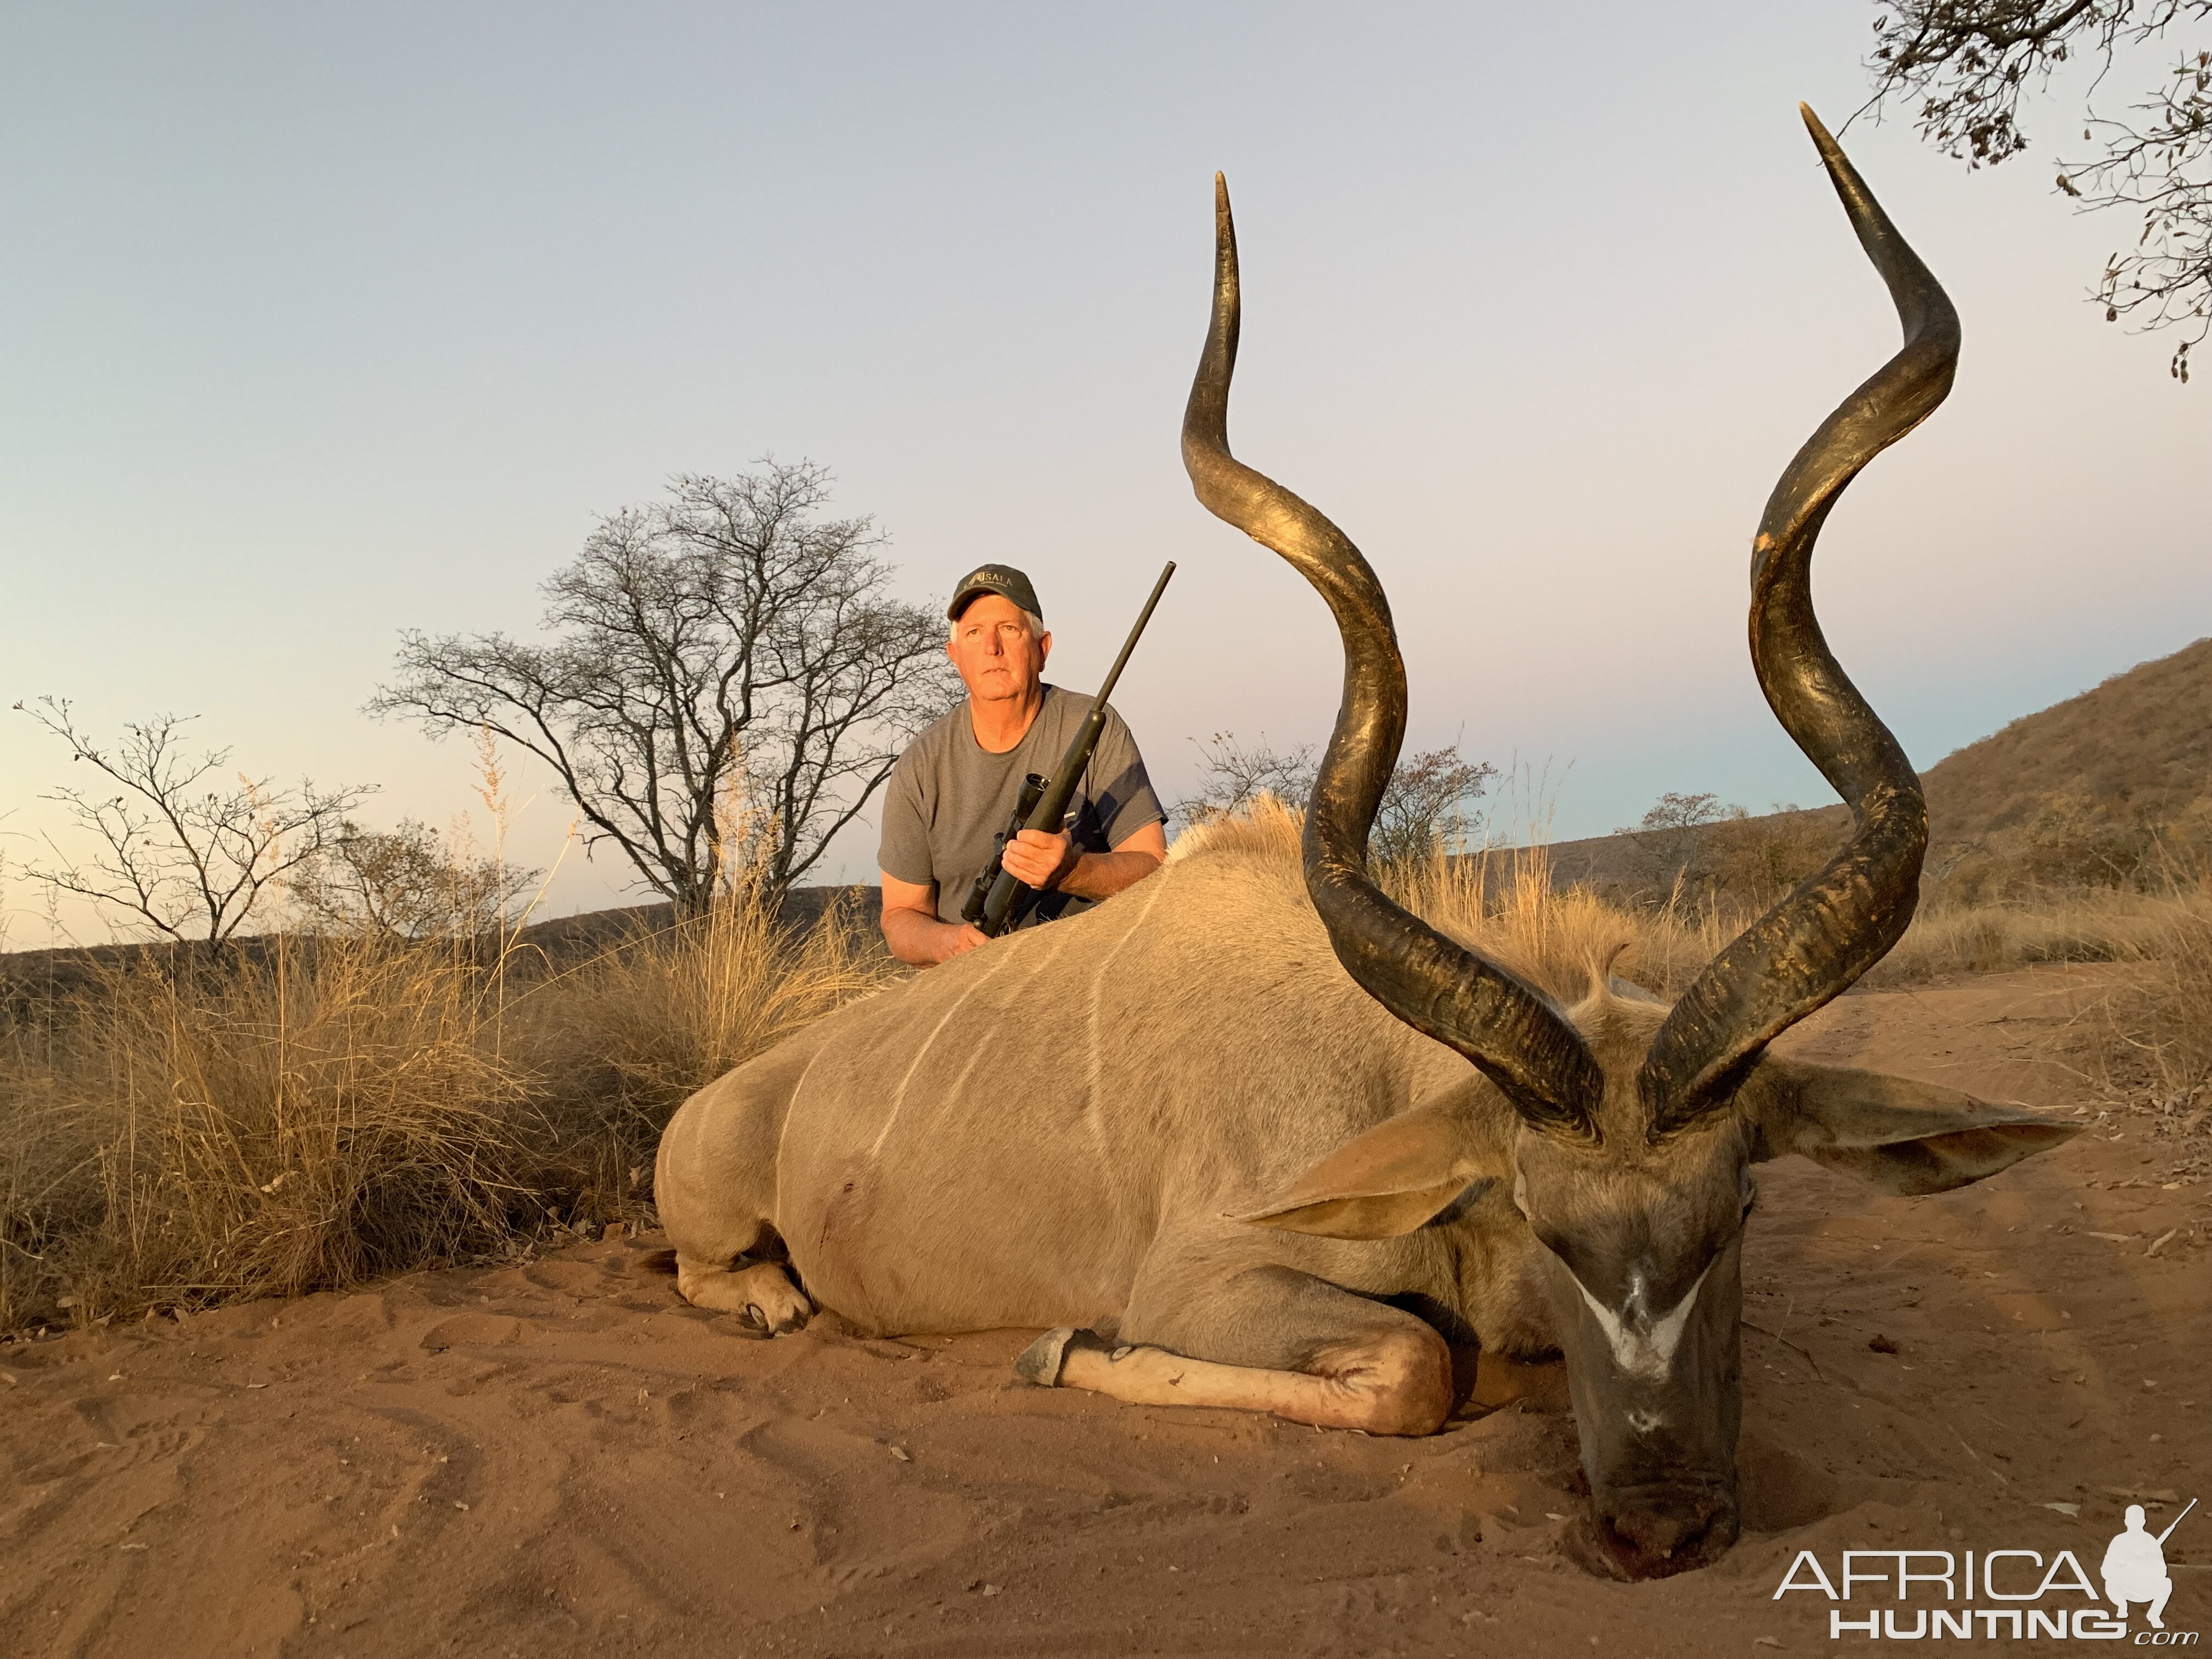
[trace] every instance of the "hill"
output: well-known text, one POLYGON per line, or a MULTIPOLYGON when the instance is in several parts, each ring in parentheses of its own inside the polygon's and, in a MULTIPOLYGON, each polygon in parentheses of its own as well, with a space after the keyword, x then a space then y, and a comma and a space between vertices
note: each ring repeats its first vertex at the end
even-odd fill
POLYGON ((1940 843, 1964 841, 2027 827, 2053 800, 2072 800, 2168 823, 2186 819, 2212 796, 2212 637, 2112 677, 2087 692, 2022 718, 1946 757, 1923 775, 1929 804, 1931 839, 1940 843))
MULTIPOLYGON (((1947 757, 1923 774, 1930 820, 1929 873, 1975 891, 2014 880, 2124 882, 2159 856, 2201 856, 2212 844, 2212 637, 2112 676, 2088 691, 2018 720, 1947 757)), ((1558 879, 1623 889, 1668 885, 1679 872, 1712 875, 1718 866, 1763 850, 1769 864, 1808 872, 1839 842, 1849 819, 1840 805, 1668 831, 1623 834, 1557 844, 1551 851, 1558 879)))

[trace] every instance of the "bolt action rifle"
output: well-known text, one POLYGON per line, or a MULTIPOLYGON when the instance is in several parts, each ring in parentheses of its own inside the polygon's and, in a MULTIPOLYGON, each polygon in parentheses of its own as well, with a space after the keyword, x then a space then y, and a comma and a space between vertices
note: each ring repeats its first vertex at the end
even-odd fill
POLYGON ((1165 567, 1055 773, 1049 781, 1037 774, 1028 775, 1006 830, 998 836, 998 849, 973 886, 962 910, 962 920, 978 927, 987 937, 995 937, 1003 930, 1018 902, 1031 889, 1003 869, 1004 849, 1023 829, 1056 832, 1103 730, 1110 695, 1176 566, 1170 561, 1165 567))

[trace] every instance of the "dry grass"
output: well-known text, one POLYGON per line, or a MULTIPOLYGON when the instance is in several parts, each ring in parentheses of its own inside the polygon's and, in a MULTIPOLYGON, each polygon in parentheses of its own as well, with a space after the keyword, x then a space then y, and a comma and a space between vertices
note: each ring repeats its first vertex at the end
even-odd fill
POLYGON ((1867 982, 1875 987, 1918 982, 1953 974, 1999 971, 2044 963, 2131 962, 2157 957, 2165 949, 2175 915, 2202 908, 2202 898, 2182 888, 2155 895, 2108 887, 2053 891, 2033 898, 1980 903, 1938 901, 1924 902, 1912 926, 1892 953, 1869 975, 1867 982))
MULTIPOLYGON (((1598 972, 1610 972, 1666 996, 1678 995, 1718 951, 1759 912, 1680 881, 1671 894, 1649 903, 1626 903, 1583 884, 1559 885, 1547 848, 1537 845, 1442 857, 1382 869, 1380 878, 1392 896, 1440 928, 1500 959, 1561 1000, 1577 1000, 1598 972)), ((1870 987, 1907 985, 1957 974, 1991 972, 2057 963, 2188 963, 2192 942, 2212 927, 2212 884, 2179 882, 2157 894, 2114 889, 2076 889, 1994 903, 1925 901, 1903 940, 1866 978, 1870 987)), ((1302 814, 1263 795, 1243 817, 1206 825, 1183 837, 1200 845, 1226 837, 1289 863, 1297 860, 1302 814)))
POLYGON ((452 944, 350 938, 284 943, 191 973, 165 973, 150 959, 111 971, 95 994, 0 1030, 0 1329, 343 1286, 382 1273, 508 1253, 554 1222, 578 1226, 636 1212, 660 1125, 687 1093, 820 1013, 883 982, 893 968, 852 916, 835 914, 801 939, 780 931, 757 907, 732 901, 703 921, 636 939, 565 972, 512 948, 488 963, 452 944))
POLYGON ((1666 994, 1679 990, 1721 940, 1708 935, 1707 921, 1671 904, 1639 914, 1610 903, 1585 886, 1557 887, 1545 848, 1492 849, 1459 858, 1439 857, 1384 872, 1384 884, 1394 897, 1444 932, 1498 959, 1562 1001, 1577 1000, 1603 975, 1625 977, 1666 994))
POLYGON ((2160 931, 2142 951, 2144 965, 2116 990, 2104 1008, 2111 1034, 2112 1082, 2123 1089, 2137 1083, 2157 1110, 2186 1120, 2192 1128, 2204 1120, 2204 1108, 2212 1103, 2212 892, 2203 890, 2169 905, 2160 931))
MULTIPOLYGON (((1581 886, 1557 886, 1547 848, 1540 845, 1431 858, 1381 868, 1379 880, 1392 897, 1445 933, 1498 960, 1559 1000, 1577 1000, 1601 972, 1627 977, 1662 994, 1677 993, 1734 931, 1720 915, 1674 902, 1647 909, 1626 909, 1581 886)), ((1177 843, 1177 856, 1226 842, 1296 866, 1304 815, 1268 795, 1261 795, 1243 817, 1211 821, 1186 832, 1177 843)))

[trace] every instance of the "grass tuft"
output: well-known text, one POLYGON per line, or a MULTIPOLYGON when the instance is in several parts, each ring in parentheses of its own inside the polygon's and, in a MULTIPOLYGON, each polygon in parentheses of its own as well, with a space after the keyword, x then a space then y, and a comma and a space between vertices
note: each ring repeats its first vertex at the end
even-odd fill
POLYGON ((740 897, 696 921, 638 938, 565 971, 513 947, 481 960, 465 943, 358 937, 286 940, 173 970, 149 954, 113 968, 67 1007, 20 1011, 0 1036, 0 1330, 347 1286, 389 1272, 511 1254, 545 1232, 641 1214, 659 1128, 687 1094, 818 1014, 884 981, 894 969, 851 915, 836 912, 800 938, 740 897))

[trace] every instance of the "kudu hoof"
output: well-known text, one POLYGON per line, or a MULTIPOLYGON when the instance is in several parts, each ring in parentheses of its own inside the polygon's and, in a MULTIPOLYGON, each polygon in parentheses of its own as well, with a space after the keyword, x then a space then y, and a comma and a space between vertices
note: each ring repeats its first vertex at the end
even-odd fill
POLYGON ((1035 1386, 1058 1387, 1068 1353, 1075 1348, 1091 1348, 1104 1352, 1108 1346, 1095 1333, 1078 1328, 1066 1327, 1049 1330, 1031 1343, 1013 1362, 1017 1376, 1035 1386))

